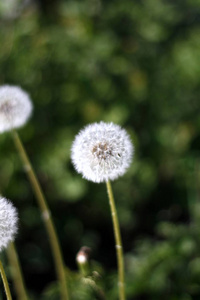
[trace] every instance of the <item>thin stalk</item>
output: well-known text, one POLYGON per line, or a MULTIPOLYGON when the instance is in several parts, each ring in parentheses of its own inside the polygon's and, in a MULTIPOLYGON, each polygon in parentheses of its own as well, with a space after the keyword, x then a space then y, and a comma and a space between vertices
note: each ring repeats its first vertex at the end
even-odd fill
POLYGON ((86 277, 89 276, 90 272, 90 270, 88 262, 82 263, 77 262, 79 270, 80 273, 82 277, 86 277))
POLYGON ((21 268, 16 250, 15 245, 12 241, 8 246, 7 250, 7 254, 10 264, 12 268, 12 273, 15 289, 17 295, 17 299, 20 300, 26 300, 30 299, 28 297, 24 283, 24 279, 22 273, 21 268))
POLYGON ((18 134, 15 130, 12 130, 12 134, 15 144, 20 156, 24 166, 26 172, 39 205, 42 215, 43 220, 48 234, 54 259, 57 275, 61 285, 61 292, 62 300, 69 300, 68 291, 65 275, 65 271, 63 259, 59 242, 57 236, 54 224, 53 223, 52 217, 45 198, 39 183, 34 171, 27 154, 18 134))
POLYGON ((118 218, 114 198, 110 181, 107 181, 106 183, 109 202, 111 210, 112 219, 114 232, 115 240, 116 246, 115 244, 117 257, 118 269, 118 280, 119 298, 121 300, 125 300, 125 292, 124 273, 124 265, 123 252, 123 248, 122 243, 120 230, 118 218))
POLYGON ((8 300, 12 300, 12 298, 9 287, 6 275, 2 264, 0 260, 0 271, 3 282, 6 295, 7 299, 8 300))

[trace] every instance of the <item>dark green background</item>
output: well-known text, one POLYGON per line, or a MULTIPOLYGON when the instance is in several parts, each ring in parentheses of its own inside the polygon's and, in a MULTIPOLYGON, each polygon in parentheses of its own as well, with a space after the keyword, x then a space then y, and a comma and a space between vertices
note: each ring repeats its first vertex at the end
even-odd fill
MULTIPOLYGON (((86 124, 102 120, 122 125, 130 134, 135 147, 134 161, 127 173, 113 183, 113 187, 120 221, 125 254, 127 293, 129 300, 183 300, 200 299, 200 93, 200 0, 169 1, 147 0, 88 0, 74 1, 34 1, 22 9, 20 0, 9 7, 0 4, 0 84, 19 85, 31 95, 35 111, 27 125, 19 131, 47 198, 56 225, 66 264, 74 273, 71 288, 74 300, 84 300, 95 299, 85 287, 80 286, 76 278, 77 266, 74 258, 81 246, 86 245, 92 248, 92 264, 97 264, 101 274, 102 285, 109 300, 117 300, 116 277, 116 261, 112 226, 105 185, 88 182, 75 172, 70 160, 70 148, 75 135, 86 124)), ((19 231, 16 242, 27 287, 33 299, 59 299, 54 290, 55 272, 48 241, 36 202, 9 133, 0 135, 0 189, 2 194, 13 201, 19 210, 19 231), (43 293, 46 289, 50 295, 46 298, 43 293)))

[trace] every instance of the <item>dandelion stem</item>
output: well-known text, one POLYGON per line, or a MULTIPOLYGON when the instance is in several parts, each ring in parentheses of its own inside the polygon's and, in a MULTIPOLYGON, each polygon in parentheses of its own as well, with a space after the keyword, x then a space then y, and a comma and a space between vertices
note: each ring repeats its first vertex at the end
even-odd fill
POLYGON ((29 299, 27 295, 26 290, 24 283, 24 279, 22 273, 21 268, 18 257, 14 242, 11 242, 8 247, 7 250, 7 254, 10 264, 12 267, 12 274, 14 282, 16 294, 17 294, 17 299, 21 300, 25 300, 29 299))
POLYGON ((43 220, 46 227, 47 233, 48 233, 54 259, 57 275, 61 285, 61 292, 62 300, 69 300, 68 291, 65 275, 65 269, 60 247, 56 232, 50 212, 43 193, 37 178, 31 164, 24 147, 17 132, 13 128, 12 133, 15 144, 23 163, 26 172, 39 205, 42 215, 43 220))
POLYGON ((124 276, 124 266, 123 253, 123 249, 120 231, 118 218, 114 198, 110 181, 107 181, 106 183, 109 202, 111 210, 112 220, 113 224, 116 247, 117 260, 118 266, 118 279, 119 299, 121 300, 125 300, 125 295, 124 276))
POLYGON ((5 272, 1 261, 0 262, 0 271, 4 286, 7 299, 8 300, 12 300, 12 298, 9 287, 5 272))

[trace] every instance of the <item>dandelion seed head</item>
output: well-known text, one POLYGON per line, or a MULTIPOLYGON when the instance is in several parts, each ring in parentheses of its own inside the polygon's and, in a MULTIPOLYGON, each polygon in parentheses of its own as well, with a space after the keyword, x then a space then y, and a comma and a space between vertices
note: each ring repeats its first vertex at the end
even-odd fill
POLYGON ((82 174, 84 178, 92 181, 97 183, 115 179, 124 174, 130 165, 132 159, 133 151, 133 146, 131 142, 130 138, 126 131, 118 125, 111 123, 107 123, 101 122, 88 125, 77 135, 73 143, 71 151, 71 158, 77 172, 82 174))
POLYGON ((26 123, 30 116, 32 111, 32 103, 28 94, 19 87, 15 86, 8 85, 4 85, 0 87, 0 132, 8 131, 12 129, 13 128, 18 128, 22 126, 26 123))
POLYGON ((6 248, 7 247, 9 242, 13 241, 15 236, 17 232, 17 219, 18 221, 17 211, 13 204, 5 198, 0 196, 0 251, 4 248, 6 248))

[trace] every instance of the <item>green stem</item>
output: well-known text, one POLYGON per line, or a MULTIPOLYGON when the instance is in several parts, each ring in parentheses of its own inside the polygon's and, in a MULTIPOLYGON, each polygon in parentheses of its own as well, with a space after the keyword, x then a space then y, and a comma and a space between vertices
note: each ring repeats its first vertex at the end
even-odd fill
POLYGON ((116 246, 115 244, 117 257, 118 269, 118 281, 119 295, 119 299, 121 300, 125 300, 125 293, 124 274, 124 264, 123 253, 123 249, 118 219, 117 212, 114 199, 111 185, 110 181, 107 181, 106 183, 108 196, 109 198, 109 202, 111 210, 112 219, 114 231, 115 240, 116 246))
POLYGON ((14 282, 16 294, 17 294, 17 299, 22 300, 27 300, 28 298, 25 287, 21 269, 15 245, 12 241, 8 246, 7 250, 7 254, 10 264, 12 268, 12 274, 14 282))
POLYGON ((8 300, 12 300, 12 298, 9 287, 5 272, 2 264, 0 260, 0 271, 4 286, 7 299, 8 300))
POLYGON ((17 132, 14 130, 12 130, 12 133, 15 144, 23 163, 26 172, 39 205, 42 215, 43 220, 46 227, 47 233, 48 233, 54 259, 57 275, 61 285, 61 295, 63 300, 69 300, 67 285, 66 284, 65 271, 64 264, 59 243, 56 232, 50 212, 43 193, 37 178, 31 164, 24 147, 17 132))
POLYGON ((88 262, 84 263, 81 263, 77 262, 80 274, 84 277, 85 277, 89 276, 90 270, 88 262))

